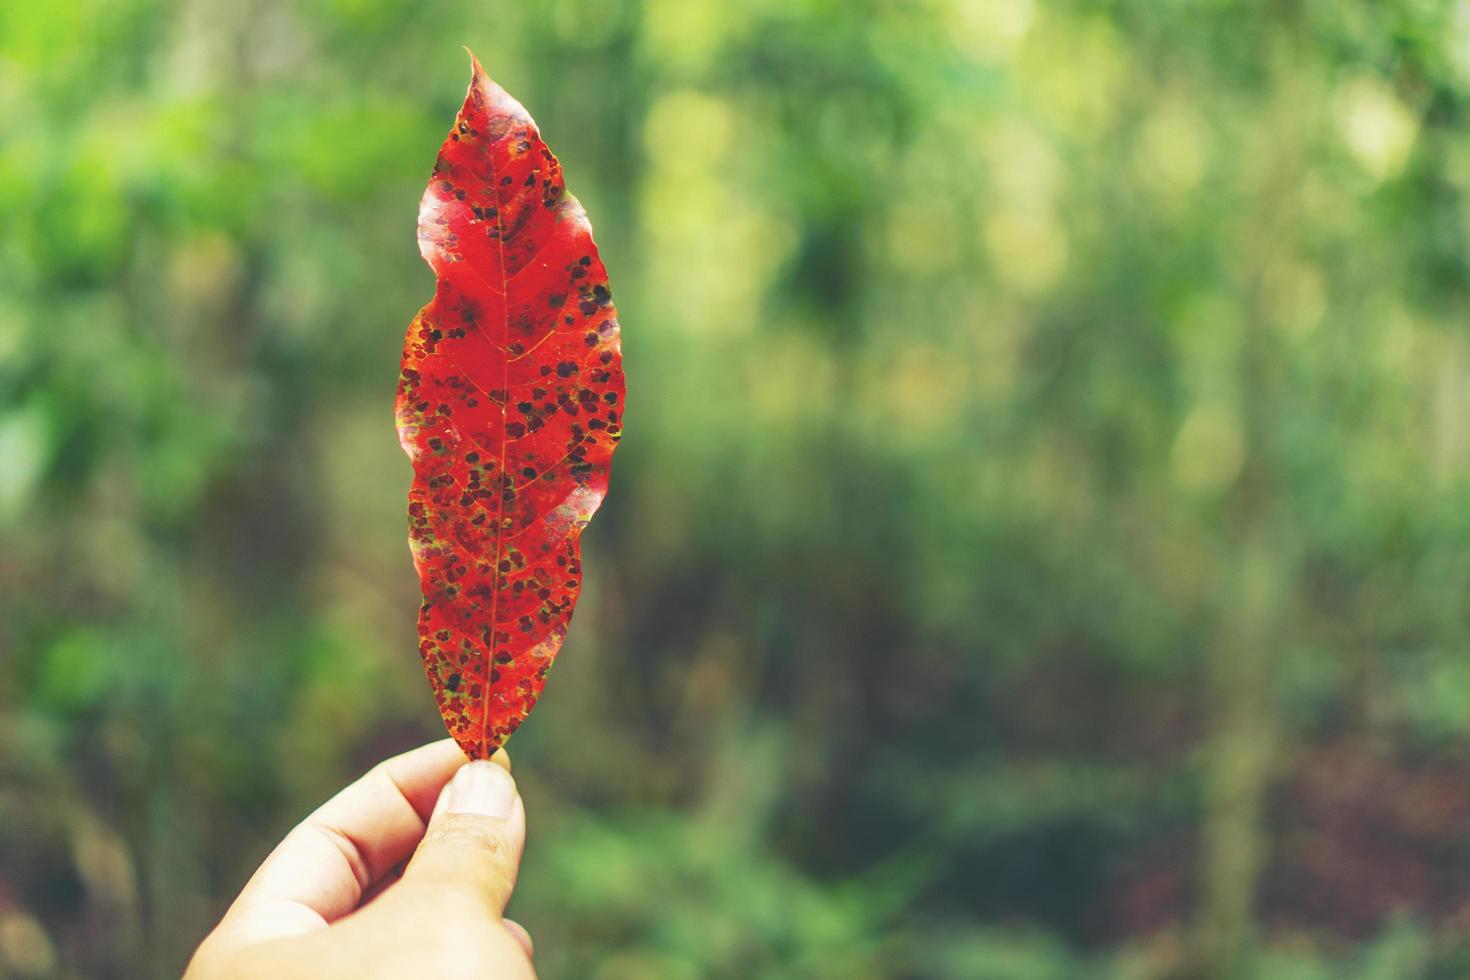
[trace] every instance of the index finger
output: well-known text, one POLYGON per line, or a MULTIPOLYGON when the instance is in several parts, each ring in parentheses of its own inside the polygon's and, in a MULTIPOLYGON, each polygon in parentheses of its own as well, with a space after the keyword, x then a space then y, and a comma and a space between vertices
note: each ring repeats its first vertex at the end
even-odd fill
MULTIPOLYGON (((296 934, 322 926, 355 910, 372 884, 413 852, 424 832, 438 796, 455 771, 468 761, 452 739, 443 739, 384 761, 325 803, 288 834, 250 879, 226 919, 251 922, 255 940, 296 934)), ((509 760, 501 751, 494 760, 509 768, 509 760)))

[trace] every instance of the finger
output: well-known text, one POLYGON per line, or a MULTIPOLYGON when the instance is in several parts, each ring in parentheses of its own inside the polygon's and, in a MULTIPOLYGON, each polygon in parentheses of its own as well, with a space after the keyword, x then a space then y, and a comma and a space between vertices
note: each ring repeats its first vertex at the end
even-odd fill
POLYGON ((424 831, 437 796, 453 774, 468 761, 452 740, 444 739, 382 762, 319 808, 283 840, 246 885, 230 914, 251 913, 263 938, 296 933, 328 923, 355 909, 374 882, 413 851, 424 831))
POLYGON ((399 887, 407 888, 421 884, 440 889, 459 887, 484 901, 489 911, 498 916, 504 909, 513 888, 524 843, 525 811, 513 778, 503 767, 475 761, 459 770, 444 791, 438 808, 418 849, 408 864, 399 887))
POLYGON ((363 897, 357 908, 361 909, 369 905, 400 880, 407 861, 397 864, 375 882, 363 897))
POLYGON ((502 925, 521 946, 528 958, 534 958, 534 943, 528 931, 520 924, 514 920, 505 917, 502 921, 502 925))
MULTIPOLYGON (((364 907, 372 902, 391 886, 400 880, 407 862, 406 857, 379 876, 363 895, 358 907, 364 907)), ((498 750, 490 757, 490 760, 510 772, 511 762, 507 752, 503 748, 498 750)), ((441 793, 434 812, 437 816, 442 810, 446 795, 441 793)))

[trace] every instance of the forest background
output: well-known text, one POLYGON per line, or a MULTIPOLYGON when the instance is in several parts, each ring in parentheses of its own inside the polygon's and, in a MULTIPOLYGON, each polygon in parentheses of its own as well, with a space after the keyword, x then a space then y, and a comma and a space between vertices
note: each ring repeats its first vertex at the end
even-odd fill
POLYGON ((0 975, 114 978, 173 975, 269 845, 311 807, 370 763, 442 732, 415 656, 416 585, 405 540, 408 468, 390 414, 402 333, 433 285, 413 235, 418 198, 469 77, 465 43, 534 114, 593 218, 622 318, 630 399, 608 502, 585 537, 588 588, 541 707, 511 745, 533 826, 514 914, 532 930, 543 977, 1331 978, 1409 980, 1470 972, 1470 251, 1470 4, 1411 0, 458 0, 25 0, 0 4, 0 975))

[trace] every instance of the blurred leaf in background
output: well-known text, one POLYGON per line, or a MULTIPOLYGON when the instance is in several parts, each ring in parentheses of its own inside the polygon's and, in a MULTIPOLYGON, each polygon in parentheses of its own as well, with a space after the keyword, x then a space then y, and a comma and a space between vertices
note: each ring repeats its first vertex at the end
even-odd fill
POLYGON ((111 978, 173 975, 269 845, 309 807, 375 760, 439 733, 414 652, 415 587, 402 515, 409 470, 393 436, 390 407, 403 327, 432 289, 412 234, 418 196, 468 79, 464 43, 533 111, 594 217, 625 325, 631 413, 606 507, 586 538, 588 590, 544 704, 513 745, 533 830, 514 914, 533 931, 544 977, 1432 978, 1470 970, 1470 250, 1470 3, 1433 0, 1105 0, 568 0, 418 4, 392 0, 53 0, 0 5, 0 974, 111 978))

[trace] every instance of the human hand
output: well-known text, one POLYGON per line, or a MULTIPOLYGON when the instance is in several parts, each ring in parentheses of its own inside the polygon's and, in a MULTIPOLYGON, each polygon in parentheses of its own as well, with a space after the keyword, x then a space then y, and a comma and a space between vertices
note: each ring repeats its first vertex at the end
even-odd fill
POLYGON ((324 978, 533 978, 531 939, 523 928, 501 916, 514 886, 525 835, 525 812, 503 750, 490 761, 468 762, 453 741, 446 738, 385 761, 339 793, 293 829, 266 859, 191 961, 184 980, 324 978))

